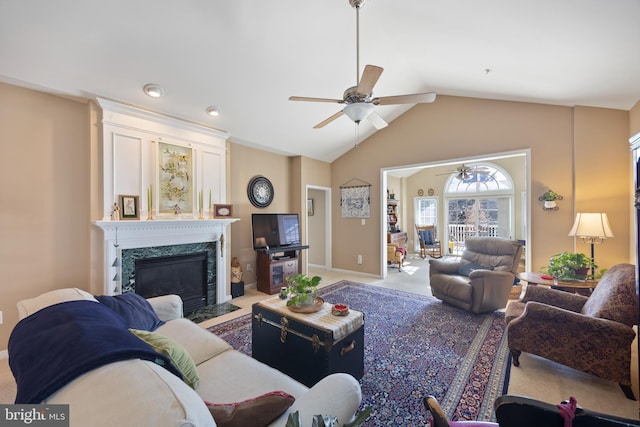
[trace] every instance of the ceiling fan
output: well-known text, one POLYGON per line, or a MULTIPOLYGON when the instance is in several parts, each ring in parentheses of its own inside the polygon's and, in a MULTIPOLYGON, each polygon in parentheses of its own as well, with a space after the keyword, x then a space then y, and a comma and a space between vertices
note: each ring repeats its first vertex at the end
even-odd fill
POLYGON ((456 172, 456 178, 463 181, 468 179, 477 174, 489 174, 489 169, 483 166, 469 166, 462 164, 461 166, 455 169, 438 175, 449 175, 456 172))
POLYGON ((437 95, 433 92, 381 97, 373 97, 373 89, 384 69, 374 65, 366 65, 360 79, 359 72, 359 11, 365 0, 349 0, 350 5, 356 9, 356 86, 351 87, 344 91, 342 99, 317 98, 292 96, 288 99, 292 101, 323 102, 346 104, 345 108, 314 126, 315 129, 321 128, 335 120, 343 115, 347 115, 352 120, 359 125, 362 120, 367 119, 377 129, 381 129, 387 126, 385 120, 375 112, 374 105, 412 104, 421 103, 432 103, 437 95))

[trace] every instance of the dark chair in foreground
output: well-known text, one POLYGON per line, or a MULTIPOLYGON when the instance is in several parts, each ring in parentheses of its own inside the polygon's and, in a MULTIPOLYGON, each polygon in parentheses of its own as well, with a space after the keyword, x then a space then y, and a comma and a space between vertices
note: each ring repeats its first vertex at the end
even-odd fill
POLYGON ((465 248, 459 261, 453 262, 442 260, 429 259, 430 286, 434 296, 452 305, 474 313, 482 313, 504 308, 507 304, 510 292, 515 280, 515 275, 519 264, 522 246, 519 241, 495 237, 475 237, 466 239, 465 248))
POLYGON ((514 366, 519 366, 519 355, 524 351, 599 377, 619 383, 628 398, 633 399, 630 374, 631 362, 631 346, 636 334, 632 328, 638 319, 638 308, 635 290, 635 267, 630 264, 618 264, 607 271, 589 297, 538 286, 528 285, 520 301, 510 303, 506 311, 508 345, 514 366))
MULTIPOLYGON (((504 395, 496 399, 494 406, 496 417, 500 427, 564 427, 564 420, 558 406, 521 396, 504 395)), ((613 427, 640 426, 640 420, 627 419, 599 413, 580 408, 576 408, 575 417, 572 421, 572 427, 613 427)))
POLYGON ((449 421, 438 402, 434 396, 429 395, 422 400, 426 410, 432 414, 433 420, 430 427, 454 427, 458 426, 469 427, 498 427, 498 424, 492 422, 480 421, 449 421))
POLYGON ((435 225, 415 225, 419 240, 420 250, 420 256, 424 259, 428 255, 434 258, 442 258, 442 250, 441 243, 438 238, 435 225))

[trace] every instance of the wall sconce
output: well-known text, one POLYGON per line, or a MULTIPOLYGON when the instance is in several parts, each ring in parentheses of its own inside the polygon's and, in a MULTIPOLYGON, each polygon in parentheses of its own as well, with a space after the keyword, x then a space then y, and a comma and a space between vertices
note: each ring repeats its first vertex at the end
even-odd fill
POLYGON ((549 190, 537 199, 544 202, 543 210, 560 210, 556 203, 557 200, 562 200, 564 197, 556 193, 551 190, 549 190))

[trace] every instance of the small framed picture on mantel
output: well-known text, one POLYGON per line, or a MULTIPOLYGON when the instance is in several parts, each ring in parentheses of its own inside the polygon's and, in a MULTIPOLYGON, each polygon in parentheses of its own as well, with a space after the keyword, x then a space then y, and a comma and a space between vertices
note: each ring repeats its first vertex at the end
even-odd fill
POLYGON ((214 204, 214 218, 218 219, 225 218, 230 218, 232 215, 232 205, 228 204, 214 204))
POLYGON ((119 211, 121 220, 140 220, 139 203, 139 196, 135 195, 119 195, 119 211))

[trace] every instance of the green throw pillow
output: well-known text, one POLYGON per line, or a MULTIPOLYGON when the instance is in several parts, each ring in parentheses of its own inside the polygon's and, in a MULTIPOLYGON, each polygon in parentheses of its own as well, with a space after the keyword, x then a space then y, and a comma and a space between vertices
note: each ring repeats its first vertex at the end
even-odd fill
POLYGON ((129 331, 148 344, 157 352, 166 356, 171 360, 173 364, 181 373, 186 384, 196 390, 199 380, 197 368, 193 359, 183 346, 171 339, 167 337, 157 333, 146 331, 133 329, 129 329, 129 331))

